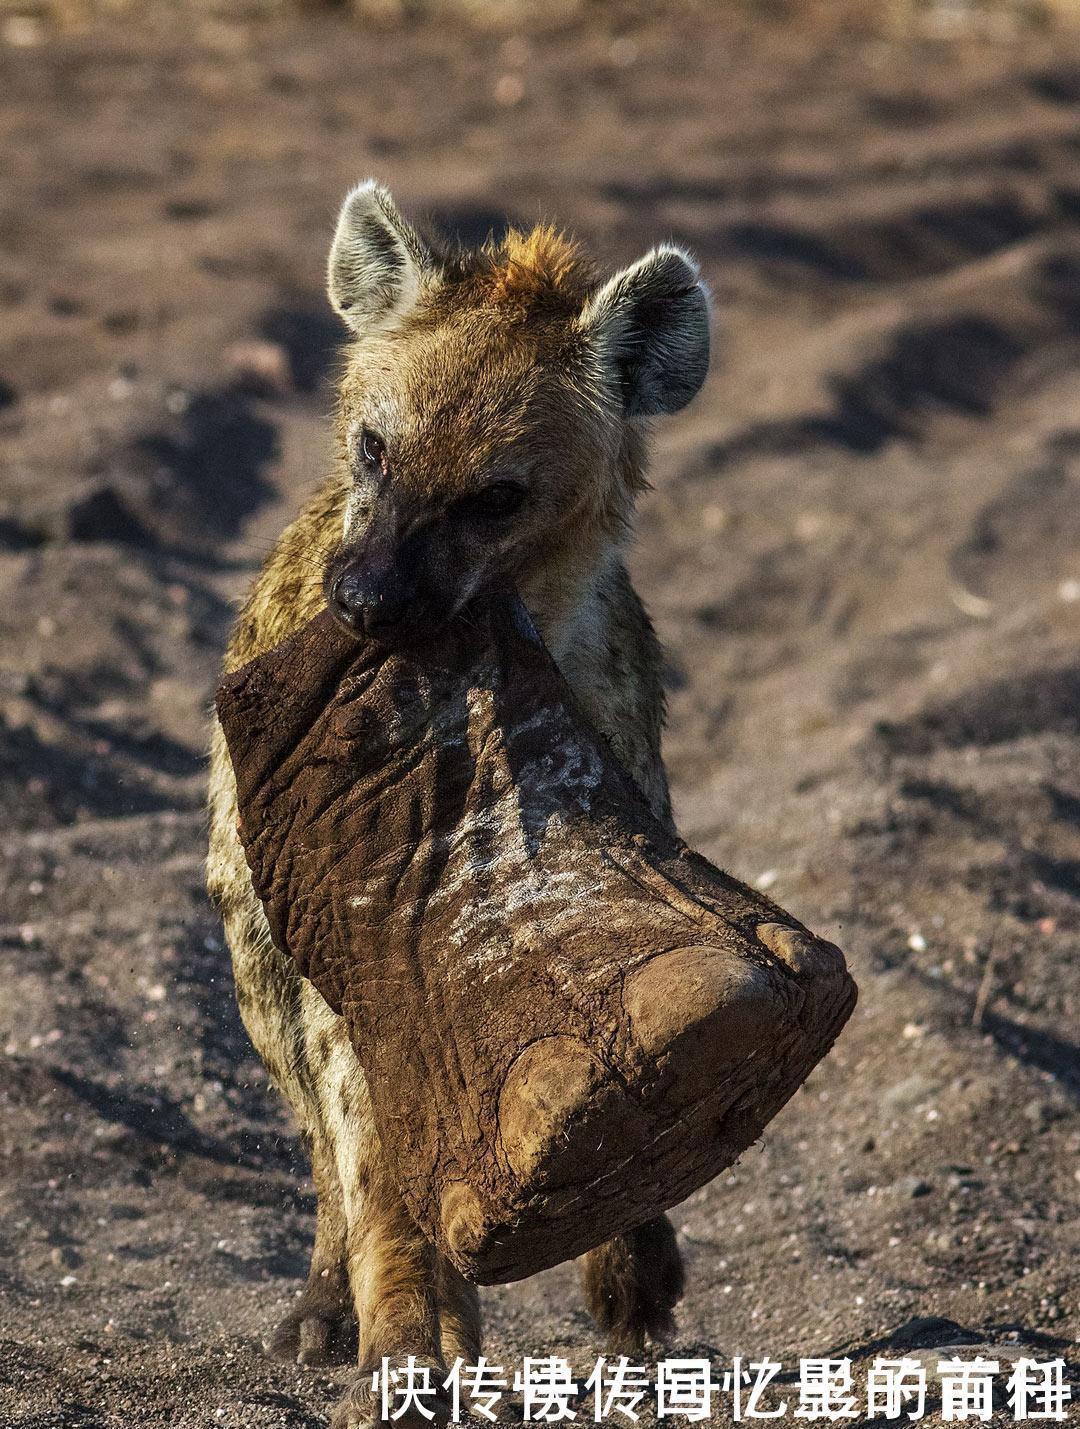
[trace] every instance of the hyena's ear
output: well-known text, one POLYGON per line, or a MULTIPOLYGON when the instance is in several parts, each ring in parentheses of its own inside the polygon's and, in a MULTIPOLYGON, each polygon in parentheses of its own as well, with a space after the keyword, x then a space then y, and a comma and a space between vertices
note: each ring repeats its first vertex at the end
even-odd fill
POLYGON ((346 197, 340 212, 328 262, 328 294, 333 307, 356 334, 407 312, 415 303, 424 282, 432 276, 435 264, 431 253, 415 231, 401 217, 388 191, 371 179, 353 189, 346 197))
POLYGON ((627 416, 646 416, 679 411, 697 394, 704 380, 709 362, 709 306, 707 293, 694 260, 678 249, 667 245, 658 247, 604 284, 588 301, 580 319, 582 326, 596 337, 603 362, 612 371, 620 387, 627 416))

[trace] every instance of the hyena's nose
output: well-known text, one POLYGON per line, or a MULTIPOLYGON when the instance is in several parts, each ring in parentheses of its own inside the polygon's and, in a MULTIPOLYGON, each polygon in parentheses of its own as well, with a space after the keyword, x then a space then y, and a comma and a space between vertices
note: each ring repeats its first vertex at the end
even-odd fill
POLYGON ((375 577, 361 570, 348 569, 336 578, 330 592, 330 607, 339 620, 355 633, 376 637, 391 635, 404 619, 408 609, 409 599, 404 583, 391 576, 375 577))

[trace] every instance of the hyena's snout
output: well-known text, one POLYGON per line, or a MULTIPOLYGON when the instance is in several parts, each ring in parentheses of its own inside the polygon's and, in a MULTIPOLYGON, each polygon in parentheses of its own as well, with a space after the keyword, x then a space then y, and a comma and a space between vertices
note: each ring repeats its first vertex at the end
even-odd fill
POLYGON ((370 530, 363 538, 342 548, 327 569, 324 585, 328 605, 339 622, 351 632, 393 647, 407 646, 431 637, 452 615, 455 607, 454 594, 438 576, 445 563, 434 546, 432 531, 420 529, 401 539, 393 531, 370 530))
POLYGON ((351 632, 382 640, 392 640, 407 620, 414 596, 409 580, 398 570, 378 571, 356 563, 350 563, 328 580, 327 592, 328 604, 335 617, 351 632))
POLYGON ((393 501, 381 501, 359 530, 346 531, 346 538, 327 566, 323 586, 330 610, 348 631, 388 643, 398 643, 421 615, 421 572, 425 554, 423 532, 404 533, 393 501))

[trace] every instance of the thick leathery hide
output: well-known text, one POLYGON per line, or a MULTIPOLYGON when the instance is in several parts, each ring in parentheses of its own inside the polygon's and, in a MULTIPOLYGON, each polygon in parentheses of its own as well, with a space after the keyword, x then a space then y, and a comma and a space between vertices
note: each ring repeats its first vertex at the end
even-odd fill
POLYGON ((582 713, 515 596, 488 598, 422 650, 395 653, 351 638, 325 612, 280 646, 227 678, 217 703, 237 778, 241 836, 274 939, 345 1019, 368 1083, 381 1142, 416 1221, 468 1276, 484 1284, 517 1279, 582 1252, 678 1202, 740 1156, 825 1054, 854 1005, 856 991, 838 949, 814 937, 768 899, 724 874, 663 829, 582 713))

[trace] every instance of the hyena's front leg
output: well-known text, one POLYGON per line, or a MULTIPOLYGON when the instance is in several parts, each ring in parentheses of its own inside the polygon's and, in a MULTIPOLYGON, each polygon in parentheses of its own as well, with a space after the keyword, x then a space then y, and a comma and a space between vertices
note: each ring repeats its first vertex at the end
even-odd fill
POLYGON ((627 1233, 612 1239, 581 1258, 582 1278, 588 1310, 600 1328, 607 1333, 609 1348, 618 1353, 640 1353, 647 1338, 661 1342, 671 1337, 674 1329, 673 1310, 683 1294, 684 1270, 673 1227, 667 1217, 662 1215, 627 1233))
POLYGON ((342 1193, 331 1142, 323 1132, 313 1070, 344 1037, 333 1014, 311 985, 304 983, 292 961, 274 945, 263 909, 253 888, 239 836, 235 781, 219 723, 213 729, 208 885, 223 917, 241 1015, 253 1044, 276 1085, 290 1103, 309 1146, 317 1200, 315 1240, 307 1283, 296 1303, 266 1341, 267 1352, 277 1358, 313 1365, 348 1360, 352 1350, 352 1301, 347 1272, 347 1230, 342 1193))
MULTIPOLYGON (((381 1420, 381 1397, 372 1387, 372 1374, 386 1363, 389 1372, 405 1370, 411 1356, 417 1369, 427 1368, 439 1395, 420 1399, 439 1425, 449 1417, 449 1395, 440 1389, 447 1372, 440 1339, 440 1256, 416 1226, 387 1167, 375 1128, 364 1076, 348 1042, 342 1038, 329 1048, 318 1077, 321 1118, 337 1169, 345 1213, 347 1271, 358 1332, 358 1372, 331 1420, 333 1429, 362 1429, 381 1420)), ((429 1429, 433 1421, 413 1406, 393 1422, 405 1429, 429 1429)), ((390 1407, 396 1412, 402 1403, 396 1399, 390 1407)))
MULTIPOLYGON (((381 1394, 372 1387, 374 1371, 405 1372, 411 1358, 416 1369, 430 1371, 430 1385, 438 1389, 437 1396, 422 1396, 420 1401, 435 1417, 433 1422, 413 1404, 394 1422, 408 1429, 425 1429, 433 1423, 445 1424, 450 1412, 449 1396, 440 1388, 448 1372, 441 1345, 438 1295, 439 1255, 414 1224, 395 1185, 381 1164, 381 1151, 372 1131, 370 1153, 352 1188, 346 1190, 349 1274, 359 1335, 358 1372, 332 1419, 332 1429, 358 1429, 381 1421, 381 1394)), ((392 1399, 389 1406, 394 1414, 401 1408, 401 1401, 392 1399)))
POLYGON ((355 1353, 356 1337, 352 1297, 347 1268, 347 1226, 343 1194, 332 1150, 324 1134, 317 1131, 309 1137, 313 1179, 317 1198, 315 1239, 307 1281, 292 1310, 282 1320, 267 1341, 266 1350, 274 1358, 309 1365, 347 1363, 355 1353))

